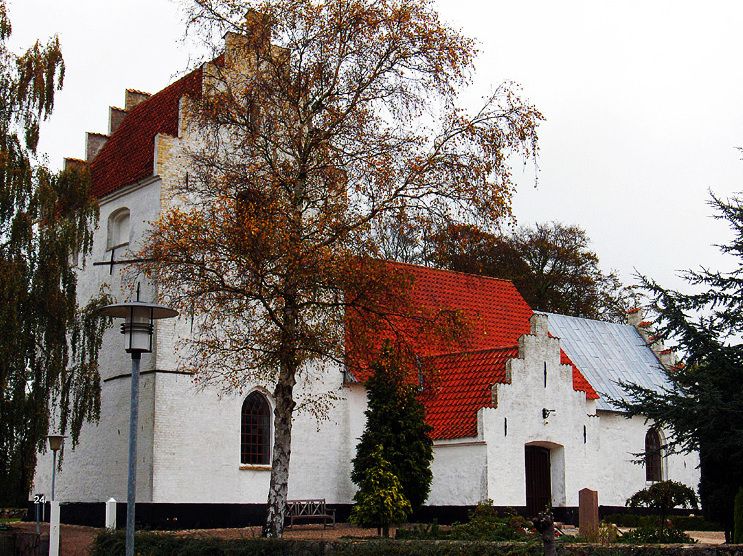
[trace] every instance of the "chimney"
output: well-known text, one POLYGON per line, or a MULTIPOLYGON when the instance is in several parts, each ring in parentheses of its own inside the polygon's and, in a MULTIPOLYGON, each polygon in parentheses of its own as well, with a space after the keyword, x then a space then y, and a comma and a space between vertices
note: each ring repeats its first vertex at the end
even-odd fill
POLYGON ((127 114, 126 110, 121 108, 110 106, 109 109, 109 136, 113 134, 117 130, 127 114))
POLYGON ((628 325, 636 327, 642 322, 644 318, 644 313, 641 307, 636 307, 630 309, 626 311, 627 316, 626 319, 628 325))
POLYGON ((108 135, 98 133, 88 132, 86 135, 86 160, 91 163, 106 143, 109 137, 108 135))
POLYGON ((130 111, 142 102, 150 98, 152 94, 132 89, 127 89, 125 92, 125 110, 130 111))
POLYGON ((64 170, 74 170, 79 171, 83 170, 86 166, 86 161, 81 159, 66 157, 64 160, 64 170))
POLYGON ((270 46, 272 27, 268 16, 252 8, 247 11, 245 18, 245 28, 247 32, 248 38, 252 47, 258 50, 267 50, 270 46))

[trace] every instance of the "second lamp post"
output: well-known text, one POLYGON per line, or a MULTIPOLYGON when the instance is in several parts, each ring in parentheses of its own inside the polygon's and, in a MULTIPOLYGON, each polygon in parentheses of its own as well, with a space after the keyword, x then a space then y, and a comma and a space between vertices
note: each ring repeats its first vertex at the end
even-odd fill
POLYGON ((126 556, 134 556, 134 545, 136 482, 136 461, 138 417, 138 398, 140 362, 142 353, 148 353, 152 351, 152 338, 154 327, 154 320, 174 317, 178 315, 177 311, 164 306, 137 301, 125 303, 109 305, 101 309, 100 313, 104 316, 116 318, 123 318, 124 322, 121 326, 121 331, 125 336, 125 351, 131 354, 132 367, 131 380, 129 444, 127 498, 126 545, 126 556))

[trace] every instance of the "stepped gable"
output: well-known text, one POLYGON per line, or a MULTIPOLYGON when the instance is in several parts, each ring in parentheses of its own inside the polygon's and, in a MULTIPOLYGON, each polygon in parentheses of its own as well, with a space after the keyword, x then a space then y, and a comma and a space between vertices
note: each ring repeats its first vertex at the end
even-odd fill
MULTIPOLYGON (((433 427, 432 436, 436 440, 473 437, 477 436, 477 411, 483 407, 492 407, 492 384, 506 382, 506 361, 518 357, 518 340, 522 335, 530 333, 530 318, 534 313, 511 281, 407 264, 389 262, 390 266, 410 274, 413 280, 410 302, 427 310, 453 310, 461 312, 468 327, 468 333, 459 349, 453 349, 450 342, 438 342, 430 337, 422 339, 415 347, 426 370, 431 372, 433 382, 422 398, 426 408, 426 420, 433 427)), ((561 363, 571 365, 573 372, 573 389, 585 393, 587 399, 598 399, 599 396, 567 354, 561 349, 561 363)), ((366 377, 366 372, 356 372, 354 378, 362 383, 366 377)))
POLYGON ((506 363, 509 359, 518 358, 518 346, 440 355, 426 358, 424 364, 434 370, 436 383, 435 394, 430 397, 425 396, 423 401, 426 409, 426 422, 432 427, 431 438, 437 440, 473 437, 477 436, 477 413, 480 408, 493 407, 492 398, 492 385, 496 383, 507 383, 506 363))
POLYGON ((92 161, 90 165, 93 195, 99 198, 103 197, 123 187, 152 176, 154 171, 154 138, 159 133, 178 136, 179 104, 181 97, 185 95, 200 96, 202 88, 202 68, 193 71, 146 100, 143 101, 126 114, 118 127, 92 161))

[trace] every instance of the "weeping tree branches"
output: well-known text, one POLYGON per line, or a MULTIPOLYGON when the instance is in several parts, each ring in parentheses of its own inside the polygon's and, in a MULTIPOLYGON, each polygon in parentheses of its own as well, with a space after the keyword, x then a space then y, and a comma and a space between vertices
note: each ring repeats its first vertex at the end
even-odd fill
POLYGON ((77 305, 75 258, 90 251, 93 227, 98 215, 97 203, 90 197, 88 173, 71 171, 54 174, 35 160, 40 123, 51 114, 55 92, 62 86, 64 67, 59 43, 56 37, 44 45, 38 42, 20 56, 9 51, 6 44, 11 28, 4 1, 0 1, 0 327, 4 331, 0 348, 0 453, 0 504, 25 504, 35 467, 37 449, 43 449, 50 426, 63 432, 70 431, 75 443, 84 420, 97 418, 99 410, 99 379, 96 361, 104 325, 91 314, 100 298, 81 310, 77 305))

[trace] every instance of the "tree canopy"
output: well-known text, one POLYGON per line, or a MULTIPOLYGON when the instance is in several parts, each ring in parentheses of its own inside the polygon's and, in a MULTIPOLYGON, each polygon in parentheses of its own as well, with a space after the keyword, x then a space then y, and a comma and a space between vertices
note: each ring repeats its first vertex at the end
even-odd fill
POLYGON ((0 0, 0 327, 3 331, 3 341, 0 345, 0 424, 0 504, 25 504, 35 468, 37 450, 45 449, 46 436, 51 428, 61 432, 70 431, 75 443, 84 420, 97 418, 99 411, 99 378, 96 360, 105 323, 91 313, 99 299, 81 311, 77 305, 75 259, 90 251, 93 227, 98 215, 97 203, 90 197, 88 172, 66 171, 55 175, 37 160, 36 154, 41 122, 51 114, 55 92, 62 87, 64 65, 58 39, 54 38, 45 44, 38 42, 19 56, 8 49, 11 26, 4 1, 0 0))
POLYGON ((590 241, 585 231, 577 226, 551 222, 529 227, 519 227, 511 233, 496 234, 467 225, 449 225, 428 236, 424 241, 423 256, 430 264, 449 269, 511 280, 530 306, 536 310, 624 323, 627 310, 635 306, 636 300, 630 288, 625 287, 613 271, 607 274, 600 269, 598 255, 589 249, 590 241))
POLYGON ((642 282, 651 299, 652 308, 657 316, 655 335, 675 343, 683 358, 682 364, 665 370, 670 386, 659 392, 628 383, 621 383, 629 395, 625 400, 613 400, 631 415, 643 415, 671 433, 665 450, 699 451, 701 476, 700 497, 706 517, 724 525, 729 536, 732 526, 734 496, 743 482, 743 430, 740 425, 743 418, 743 346, 740 342, 740 335, 743 330, 743 298, 741 287, 743 283, 743 203, 740 196, 725 200, 712 196, 710 204, 716 212, 716 218, 726 221, 733 233, 733 239, 719 248, 735 261, 735 268, 729 272, 702 269, 686 271, 684 276, 695 293, 686 293, 667 289, 647 277, 642 277, 642 282))
MULTIPOLYGON (((451 221, 490 221, 509 213, 514 184, 509 165, 513 155, 536 156, 538 124, 543 117, 509 85, 500 86, 473 114, 458 107, 458 92, 469 82, 475 53, 474 42, 441 22, 430 0, 268 0, 264 1, 196 0, 189 11, 190 22, 204 37, 227 36, 228 52, 208 67, 207 89, 202 98, 189 104, 192 131, 199 136, 190 150, 189 179, 175 188, 177 202, 163 212, 145 249, 162 294, 170 304, 197 315, 201 325, 188 344, 190 356, 183 361, 202 381, 217 381, 228 388, 259 382, 272 391, 275 402, 272 465, 265 536, 280 536, 283 528, 297 378, 311 375, 329 361, 345 364, 346 318, 354 313, 368 327, 385 320, 383 306, 404 298, 411 281, 378 260, 380 245, 373 231, 375 221, 397 211, 413 225, 421 225, 435 217, 451 221)), ((393 310, 404 314, 402 302, 393 310)))

